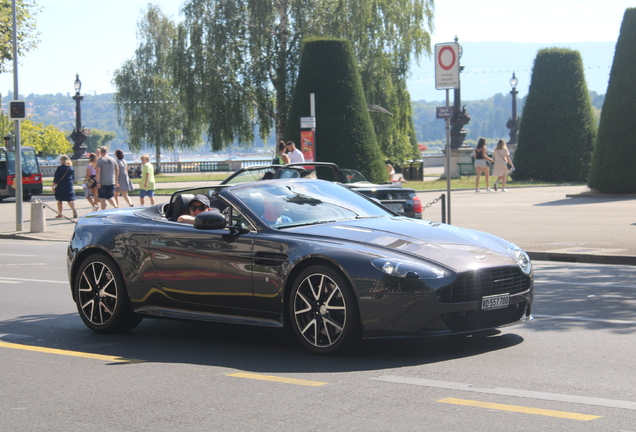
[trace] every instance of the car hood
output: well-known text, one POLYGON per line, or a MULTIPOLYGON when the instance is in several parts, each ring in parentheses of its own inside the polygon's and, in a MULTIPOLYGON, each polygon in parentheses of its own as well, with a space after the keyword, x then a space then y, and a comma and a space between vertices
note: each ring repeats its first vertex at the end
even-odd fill
POLYGON ((407 218, 395 217, 397 218, 372 218, 294 228, 295 232, 325 237, 359 243, 359 249, 372 245, 376 248, 383 248, 432 261, 459 272, 474 270, 478 268, 516 265, 516 263, 506 251, 507 241, 486 233, 438 223, 407 218))

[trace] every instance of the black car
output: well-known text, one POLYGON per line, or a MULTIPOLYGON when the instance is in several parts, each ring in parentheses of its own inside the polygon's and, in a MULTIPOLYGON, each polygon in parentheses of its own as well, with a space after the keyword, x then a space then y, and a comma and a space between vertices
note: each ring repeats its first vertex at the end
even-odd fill
POLYGON ((400 216, 377 203, 336 183, 309 179, 277 180, 189 189, 175 193, 168 203, 145 208, 108 210, 89 214, 79 219, 68 248, 68 268, 72 295, 84 324, 97 333, 126 332, 139 324, 143 317, 177 318, 274 327, 290 326, 302 345, 319 354, 334 354, 353 348, 359 339, 472 333, 531 320, 533 292, 533 269, 527 254, 513 244, 489 234, 400 216), (206 194, 213 210, 196 215, 194 226, 176 222, 178 216, 189 211, 188 204, 195 194, 206 194))
POLYGON ((370 182, 357 170, 340 168, 337 164, 328 162, 305 162, 303 163, 293 163, 282 165, 264 165, 241 168, 224 180, 221 184, 235 184, 244 182, 270 179, 301 178, 314 178, 337 182, 348 188, 378 200, 386 207, 398 214, 413 218, 422 219, 423 207, 421 202, 414 189, 403 188, 400 182, 392 183, 374 184, 370 182))

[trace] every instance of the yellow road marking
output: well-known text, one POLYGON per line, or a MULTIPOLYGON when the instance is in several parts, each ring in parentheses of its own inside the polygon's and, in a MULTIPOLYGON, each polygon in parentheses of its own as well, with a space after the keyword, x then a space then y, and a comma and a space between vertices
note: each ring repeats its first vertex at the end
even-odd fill
POLYGON ((227 376, 243 378, 259 380, 276 382, 299 385, 310 386, 320 386, 328 384, 327 382, 323 382, 281 377, 267 375, 248 373, 241 372, 239 373, 228 374, 227 376))
POLYGON ((0 347, 37 352, 60 355, 78 357, 112 362, 127 363, 140 363, 145 361, 143 360, 129 359, 121 357, 103 355, 66 350, 57 349, 42 347, 9 343, 0 341, 0 347))
POLYGON ((567 412, 526 407, 502 404, 494 403, 489 403, 477 401, 452 398, 446 398, 438 401, 437 402, 459 405, 477 407, 498 410, 515 412, 547 416, 577 420, 588 421, 600 418, 600 416, 582 414, 567 412))

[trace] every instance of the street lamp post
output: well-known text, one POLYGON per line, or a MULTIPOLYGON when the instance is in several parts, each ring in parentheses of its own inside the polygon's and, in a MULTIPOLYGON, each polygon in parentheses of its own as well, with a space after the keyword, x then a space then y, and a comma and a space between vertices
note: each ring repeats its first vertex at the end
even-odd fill
POLYGON ((518 92, 516 89, 518 82, 514 72, 510 82, 512 89, 510 93, 512 96, 512 117, 508 121, 506 127, 510 129, 508 145, 517 146, 517 137, 519 125, 519 120, 517 116, 517 105, 516 96, 518 92))
POLYGON ((87 158, 86 153, 86 147, 84 143, 88 137, 81 125, 81 101, 84 97, 80 95, 81 86, 81 82, 77 73, 74 83, 75 94, 72 99, 76 100, 76 125, 70 137, 74 143, 73 149, 74 153, 71 159, 78 160, 76 159, 87 158))

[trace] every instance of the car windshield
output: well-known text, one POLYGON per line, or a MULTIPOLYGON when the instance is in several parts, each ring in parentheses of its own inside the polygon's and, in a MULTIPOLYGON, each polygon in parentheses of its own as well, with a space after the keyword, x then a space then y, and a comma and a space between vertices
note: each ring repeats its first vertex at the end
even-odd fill
POLYGON ((337 184, 323 181, 311 180, 305 180, 285 181, 274 180, 257 184, 252 183, 243 188, 235 189, 230 191, 268 225, 276 227, 286 227, 315 224, 360 218, 377 217, 387 217, 392 215, 380 206, 364 197, 337 184))

